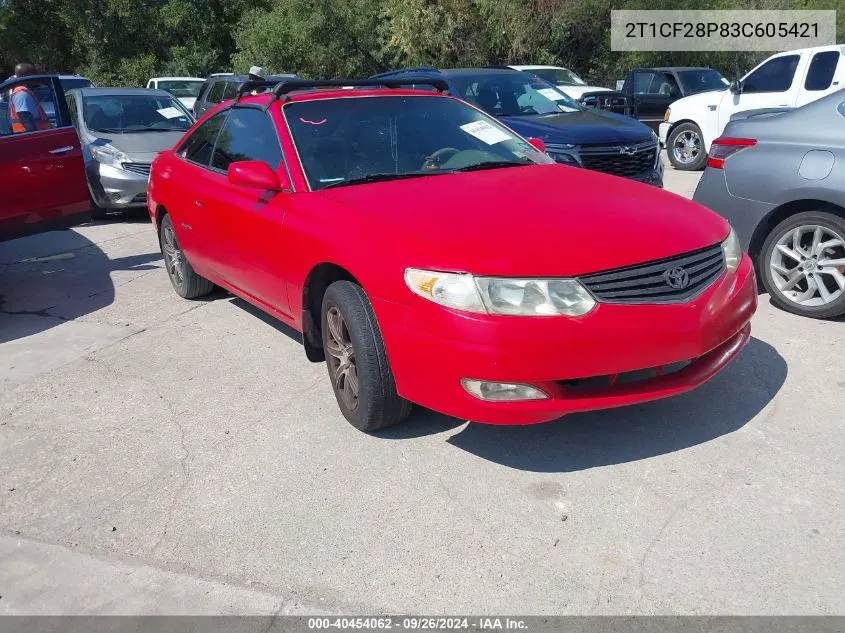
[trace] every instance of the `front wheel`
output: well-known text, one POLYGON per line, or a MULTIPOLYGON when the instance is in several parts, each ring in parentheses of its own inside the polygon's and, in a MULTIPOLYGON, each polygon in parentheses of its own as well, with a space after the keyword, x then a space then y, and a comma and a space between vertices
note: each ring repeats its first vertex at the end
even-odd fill
POLYGON ((159 236, 161 250, 169 278, 174 289, 180 297, 188 299, 197 298, 209 294, 214 288, 213 283, 198 275, 192 268, 180 246, 169 215, 165 215, 161 221, 159 236))
POLYGON ((345 418, 360 431, 371 432, 397 424, 410 414, 412 404, 398 395, 380 331, 372 306, 362 288, 350 281, 338 281, 329 286, 323 298, 321 314, 322 336, 329 376, 339 406, 345 418))
POLYGON ((688 122, 676 126, 670 133, 666 142, 667 155, 671 163, 676 169, 686 171, 698 171, 704 168, 707 158, 701 130, 696 124, 688 122))
POLYGON ((796 214, 777 225, 768 236, 763 246, 759 262, 763 284, 777 307, 799 315, 816 318, 831 318, 845 313, 845 218, 821 210, 796 214))

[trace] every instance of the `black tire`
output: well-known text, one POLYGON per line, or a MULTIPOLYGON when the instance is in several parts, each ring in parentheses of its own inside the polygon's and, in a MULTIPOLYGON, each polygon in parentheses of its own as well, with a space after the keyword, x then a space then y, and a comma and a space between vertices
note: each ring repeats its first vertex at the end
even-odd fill
POLYGON ((180 247, 169 215, 164 215, 161 220, 159 232, 159 242, 168 276, 174 289, 179 296, 186 299, 193 299, 209 294, 214 288, 214 284, 208 280, 200 276, 194 271, 180 247))
MULTIPOLYGON (((845 314, 845 292, 827 304, 815 306, 802 305, 791 299, 780 289, 775 281, 772 266, 772 257, 779 241, 801 227, 821 227, 833 233, 841 239, 845 239, 845 218, 828 212, 820 211, 811 211, 799 213, 784 220, 771 230, 764 243, 757 264, 763 286, 769 294, 772 302, 781 309, 802 316, 820 319, 830 318, 845 314)), ((826 249, 822 255, 813 257, 811 244, 810 255, 799 264, 795 259, 795 266, 808 266, 803 262, 822 261, 826 258, 839 260, 845 257, 845 248, 826 249)), ((808 275, 814 278, 817 283, 825 283, 829 291, 837 289, 837 283, 830 275, 813 272, 807 274, 797 287, 800 290, 806 287, 808 275)), ((845 266, 835 267, 845 276, 845 266)), ((803 232, 806 241, 811 237, 808 232, 803 232)), ((817 264, 809 263, 813 270, 817 269, 817 264)), ((786 268, 791 272, 793 268, 786 268)))
POLYGON ((339 406, 345 418, 356 428, 365 432, 371 432, 397 424, 405 419, 411 413, 412 404, 397 394, 393 375, 386 356, 385 347, 373 309, 362 287, 348 281, 339 281, 330 285, 323 298, 321 313, 322 337, 330 380, 339 406), (340 319, 341 342, 340 347, 334 342, 338 338, 331 333, 338 327, 337 315, 340 319), (346 364, 332 351, 346 350, 346 364), (359 390, 355 398, 350 397, 350 391, 356 383, 359 390), (330 312, 334 321, 334 328, 329 322, 330 312))
POLYGON ((687 122, 676 126, 670 133, 666 142, 666 149, 669 160, 675 169, 683 171, 697 171, 702 170, 705 166, 707 158, 707 154, 704 148, 703 137, 701 130, 695 123, 687 122), (674 148, 675 144, 681 135, 689 134, 697 137, 699 148, 697 155, 685 161, 675 155, 674 148))

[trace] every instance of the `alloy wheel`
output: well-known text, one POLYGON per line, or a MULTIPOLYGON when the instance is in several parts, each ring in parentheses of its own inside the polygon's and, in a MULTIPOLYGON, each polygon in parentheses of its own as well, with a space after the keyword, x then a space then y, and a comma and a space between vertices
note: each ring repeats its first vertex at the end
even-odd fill
POLYGON ((825 306, 839 299, 845 292, 845 239, 839 234, 827 227, 816 225, 803 225, 790 230, 779 238, 772 252, 769 264, 772 279, 776 287, 784 298, 796 304, 807 307, 816 307, 825 306))
POLYGON ((701 140, 699 134, 691 130, 685 130, 677 135, 673 141, 672 152, 675 159, 682 164, 689 164, 695 161, 702 151, 701 144, 701 140))
POLYGON ((184 261, 184 257, 171 225, 163 227, 163 248, 166 266, 169 274, 176 284, 181 286, 184 282, 185 278, 184 261))
POLYGON ((359 392, 359 382, 354 348, 344 318, 337 307, 332 306, 325 315, 328 329, 327 336, 327 343, 328 361, 336 391, 349 411, 353 411, 358 408, 359 392))

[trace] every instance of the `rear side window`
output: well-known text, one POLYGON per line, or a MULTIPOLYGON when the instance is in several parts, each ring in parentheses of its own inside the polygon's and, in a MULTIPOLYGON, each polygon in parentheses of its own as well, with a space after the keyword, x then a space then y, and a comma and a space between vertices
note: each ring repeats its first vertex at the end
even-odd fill
POLYGON ((228 112, 221 112, 216 114, 196 128, 193 133, 189 136, 180 148, 177 154, 189 161, 205 167, 209 166, 215 142, 228 112))
POLYGON ((213 84, 209 92, 207 100, 210 103, 220 103, 223 99, 223 92, 226 86, 226 82, 221 81, 213 84))
POLYGON ((222 96, 222 100, 234 99, 237 95, 237 91, 239 84, 231 82, 225 82, 225 88, 222 96))
POLYGON ((742 83, 742 93, 785 92, 791 87, 800 56, 796 55, 788 55, 769 60, 750 74, 742 83))
POLYGON ((840 56, 839 51, 825 51, 814 55, 810 65, 804 87, 810 91, 827 90, 831 85, 840 56))
POLYGON ((273 170, 277 169, 282 159, 281 150, 276 130, 268 114, 259 109, 251 108, 240 108, 232 110, 217 140, 211 164, 212 168, 225 171, 231 163, 239 161, 256 160, 266 162, 273 170))

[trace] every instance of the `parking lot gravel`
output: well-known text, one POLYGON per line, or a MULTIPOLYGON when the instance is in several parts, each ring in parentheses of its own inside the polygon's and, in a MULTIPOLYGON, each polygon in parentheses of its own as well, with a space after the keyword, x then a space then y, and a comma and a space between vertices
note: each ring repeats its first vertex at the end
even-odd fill
MULTIPOLYGON (((308 363, 295 333, 222 291, 203 301, 181 301, 171 289, 150 223, 139 218, 99 223, 0 244, 0 614, 229 613, 836 614, 845 613, 845 466, 841 448, 845 443, 845 321, 812 321, 778 311, 762 295, 750 345, 725 371, 691 394, 645 405, 573 416, 536 427, 498 427, 473 424, 418 409, 406 423, 373 436, 359 433, 341 417, 322 364, 308 363)), ((698 176, 666 169, 666 188, 690 197, 698 176)))

